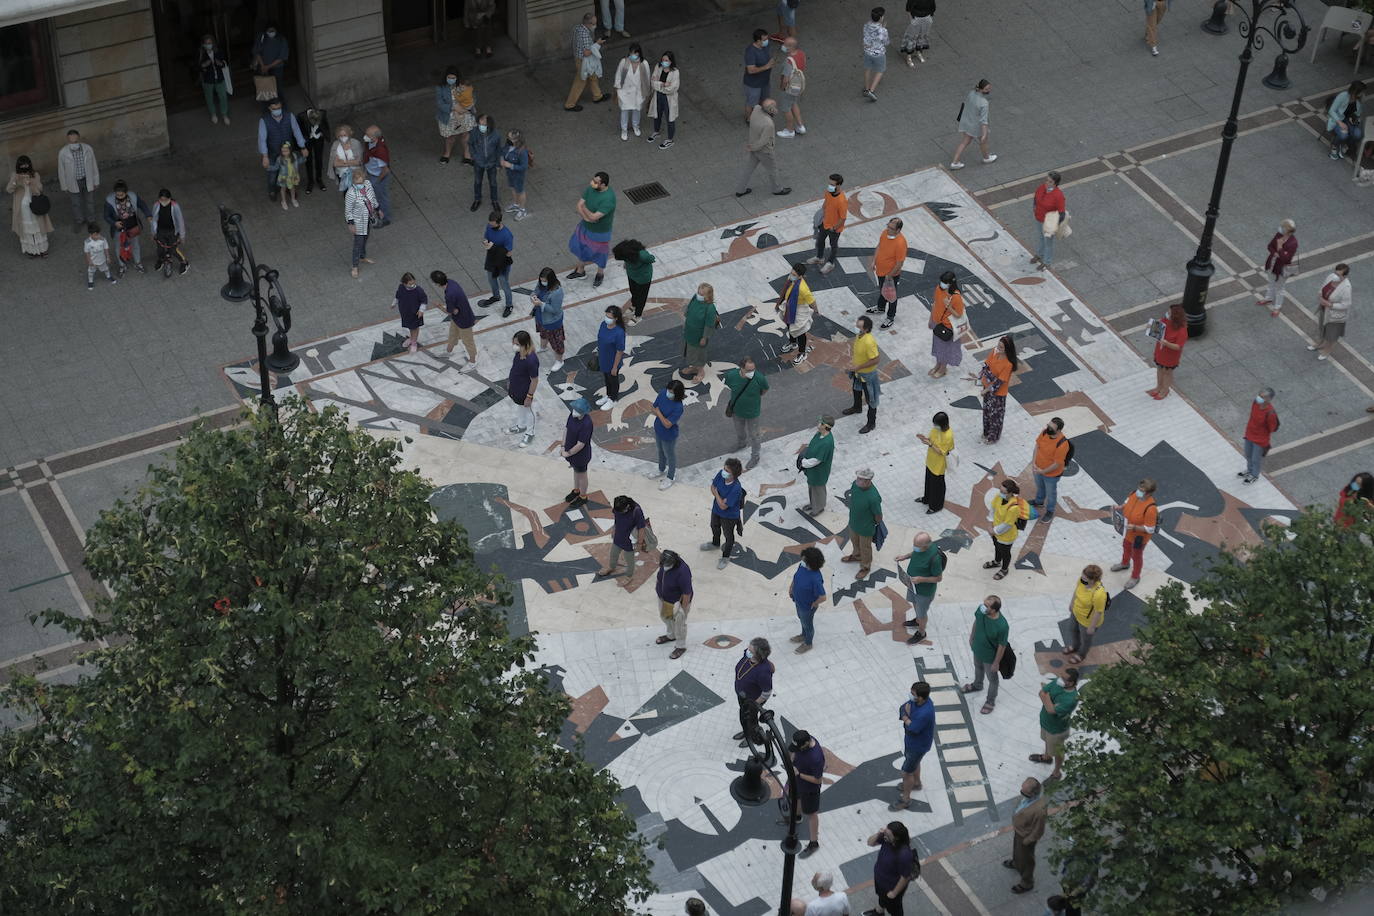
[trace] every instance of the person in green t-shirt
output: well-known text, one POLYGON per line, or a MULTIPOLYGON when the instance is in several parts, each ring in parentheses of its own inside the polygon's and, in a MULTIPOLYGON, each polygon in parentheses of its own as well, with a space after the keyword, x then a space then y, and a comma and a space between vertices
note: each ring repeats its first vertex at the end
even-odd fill
POLYGON ((906 643, 913 645, 919 644, 925 637, 925 629, 928 612, 943 574, 944 564, 939 548, 934 544, 930 535, 925 532, 918 532, 913 539, 913 551, 895 558, 898 563, 909 560, 906 572, 910 582, 908 596, 913 605, 913 617, 904 625, 916 627, 915 631, 906 643))
POLYGON ((873 482, 874 472, 868 468, 862 468, 856 472, 855 481, 846 493, 849 509, 849 527, 851 546, 850 554, 842 558, 842 562, 857 562, 861 565, 856 575, 857 580, 865 578, 871 569, 873 558, 873 539, 877 526, 882 521, 881 496, 873 482))
POLYGON ((631 298, 629 303, 630 309, 626 309, 626 323, 630 325, 636 324, 641 319, 646 303, 653 277, 653 265, 657 260, 638 239, 624 239, 616 244, 612 250, 612 256, 623 263, 627 278, 631 298))
POLYGON ((609 174, 600 170, 593 177, 576 206, 580 221, 569 241, 569 250, 578 260, 577 268, 565 277, 570 280, 586 277, 585 267, 589 263, 595 263, 598 268, 593 283, 593 287, 599 287, 604 279, 604 270, 609 252, 616 202, 615 192, 611 190, 609 174))
POLYGON ((745 356, 737 369, 728 370, 724 375, 723 380, 730 391, 730 401, 737 439, 734 450, 742 450, 747 443, 750 449, 750 457, 745 466, 746 470, 754 468, 759 463, 761 443, 759 432, 759 421, 762 397, 770 387, 765 375, 758 371, 753 358, 745 356))
POLYGON ((834 452, 834 442, 832 431, 835 421, 832 416, 827 415, 819 418, 817 430, 810 441, 799 453, 799 466, 805 475, 808 487, 808 503, 799 511, 812 515, 819 515, 825 508, 827 497, 826 487, 830 475, 834 452))
POLYGON ((710 283, 701 283, 697 289, 696 295, 689 301, 684 313, 684 367, 678 373, 685 381, 695 381, 707 363, 706 348, 712 333, 722 325, 714 303, 714 289, 710 283))
POLYGON ((983 690, 985 674, 989 681, 987 698, 981 709, 982 714, 991 713, 994 709, 999 686, 1000 664, 1009 642, 1009 624, 1002 615, 1000 597, 988 594, 975 612, 969 641, 975 665, 975 677, 973 682, 963 685, 962 692, 967 694, 983 690))
POLYGON ((1066 668, 1058 679, 1049 681, 1040 689, 1039 696, 1042 707, 1039 716, 1042 738, 1044 742, 1044 754, 1029 754, 1029 760, 1038 763, 1053 763, 1053 771, 1046 781, 1061 778, 1064 755, 1064 744, 1070 732, 1070 717, 1079 702, 1078 686, 1079 670, 1073 667, 1066 668))

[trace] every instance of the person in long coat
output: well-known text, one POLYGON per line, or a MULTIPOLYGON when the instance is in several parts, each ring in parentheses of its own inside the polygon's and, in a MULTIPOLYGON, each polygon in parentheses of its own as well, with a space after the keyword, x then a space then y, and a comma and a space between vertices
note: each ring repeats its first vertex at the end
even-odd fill
POLYGON ((33 214, 30 204, 33 197, 42 194, 42 177, 34 170, 29 156, 18 156, 15 169, 6 184, 6 191, 12 194, 12 230, 19 236, 22 252, 31 257, 46 257, 48 250, 48 235, 54 230, 48 214, 33 214))
POLYGON ((622 142, 628 140, 628 131, 631 126, 635 136, 642 136, 641 121, 647 102, 651 95, 650 82, 650 67, 644 59, 641 46, 637 42, 630 45, 627 56, 619 63, 615 75, 615 87, 620 110, 620 134, 622 142))

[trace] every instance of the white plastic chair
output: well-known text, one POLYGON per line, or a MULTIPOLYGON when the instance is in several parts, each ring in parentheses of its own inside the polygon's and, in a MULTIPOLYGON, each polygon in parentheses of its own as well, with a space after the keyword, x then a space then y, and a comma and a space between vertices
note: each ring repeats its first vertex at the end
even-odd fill
POLYGON ((1371 16, 1361 10, 1342 7, 1329 7, 1326 11, 1312 43, 1312 51, 1309 62, 1315 62, 1315 56, 1324 34, 1328 30, 1333 30, 1343 34, 1356 34, 1358 43, 1354 71, 1358 75, 1365 42, 1364 35, 1371 25, 1371 16))

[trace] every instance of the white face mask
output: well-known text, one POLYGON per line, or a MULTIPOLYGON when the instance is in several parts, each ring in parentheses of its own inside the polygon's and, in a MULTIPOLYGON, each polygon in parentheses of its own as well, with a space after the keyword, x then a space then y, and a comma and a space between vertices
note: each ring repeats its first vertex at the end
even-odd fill
POLYGON ((1286 231, 1284 226, 1280 225, 1277 230, 1277 231, 1280 235, 1286 231))
POLYGON ((769 46, 770 42, 767 38, 765 38, 762 43, 761 47, 763 48, 767 48, 769 46))
POLYGON ((980 604, 977 609, 977 610, 982 611, 987 614, 987 610, 985 605, 981 603, 980 604))
POLYGON ((265 34, 269 38, 275 38, 278 33, 274 30, 267 30, 265 34))
POLYGON ((828 192, 833 193, 836 191, 836 186, 833 184, 828 184, 827 187, 828 192))
POLYGON ((214 47, 214 43, 203 43, 203 48, 207 51, 211 51, 214 47))
POLYGON ((571 414, 572 418, 576 419, 580 419, 584 417, 584 414, 578 411, 572 411, 571 414))
POLYGON ((671 61, 665 59, 661 61, 661 68, 668 69, 671 65, 671 61))
POLYGON ((915 693, 911 693, 910 695, 912 700, 918 702, 919 702, 919 698, 915 693))
POLYGON ((282 109, 278 108, 279 109, 271 109, 271 113, 272 117, 279 120, 282 117, 283 113, 282 109))
POLYGON ((630 54, 628 59, 632 62, 638 62, 640 58, 638 54, 630 54))
POLYGON ((855 325, 855 332, 861 335, 865 332, 863 326, 859 325, 855 325))
POLYGON ((81 144, 80 141, 76 141, 69 144, 71 150, 75 151, 80 149, 81 144))
POLYGON ((755 370, 750 370, 741 373, 745 379, 752 379, 755 374, 755 370))
POLYGON ((1258 395, 1254 398, 1254 402, 1258 405, 1263 405, 1265 402, 1263 397, 1258 395))
POLYGON ((728 482, 733 479, 733 473, 727 470, 722 470, 721 475, 724 481, 728 482))
POLYGON ((948 282, 941 282, 938 284, 940 289, 948 291, 949 287, 948 282))
POLYGON ((751 659, 755 659, 755 654, 753 648, 746 648, 746 656, 751 659))
POLYGON ((404 285, 406 290, 413 290, 417 287, 415 283, 408 283, 404 285))
POLYGON ((521 346, 518 344, 513 344, 513 350, 518 353, 521 352, 521 346))

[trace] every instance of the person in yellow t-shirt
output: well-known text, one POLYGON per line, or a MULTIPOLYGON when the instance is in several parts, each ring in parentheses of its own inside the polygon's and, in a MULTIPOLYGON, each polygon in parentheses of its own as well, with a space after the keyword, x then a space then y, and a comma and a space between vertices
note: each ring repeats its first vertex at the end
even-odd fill
POLYGON ((852 342, 851 363, 849 374, 852 380, 853 404, 841 412, 845 415, 855 415, 861 412, 865 398, 868 405, 866 424, 858 430, 862 435, 870 432, 876 427, 876 416, 880 393, 880 381, 878 372, 879 356, 878 344, 872 334, 873 322, 866 316, 858 316, 855 325, 856 336, 852 342))
POLYGON ((994 546, 994 559, 983 564, 983 569, 1002 568, 992 577, 998 581, 1007 575, 1011 560, 1011 548, 1019 532, 1016 521, 1029 519, 1029 505, 1019 496, 1019 485, 1010 478, 1002 482, 999 491, 992 501, 992 538, 994 546))
POLYGON ((1101 583, 1103 572, 1100 566, 1091 564, 1083 568, 1079 581, 1075 586, 1069 609, 1072 617, 1072 644, 1063 650, 1071 665, 1081 664, 1086 658, 1091 648, 1095 634, 1103 622, 1108 598, 1107 590, 1101 583))
POLYGON ((942 411, 936 413, 932 420, 933 426, 928 435, 917 434, 917 439, 928 447, 925 462, 925 478, 923 495, 915 500, 919 503, 924 503, 927 507, 927 514, 933 514, 943 509, 946 491, 945 476, 948 464, 948 457, 954 446, 954 434, 950 428, 948 414, 942 411))

